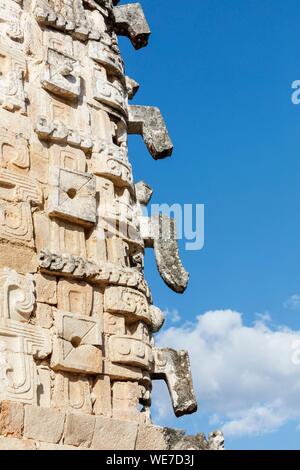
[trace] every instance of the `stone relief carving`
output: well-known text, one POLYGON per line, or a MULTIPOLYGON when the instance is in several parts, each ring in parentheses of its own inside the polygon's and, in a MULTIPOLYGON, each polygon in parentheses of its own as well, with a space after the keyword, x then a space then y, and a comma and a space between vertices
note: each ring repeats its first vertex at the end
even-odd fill
POLYGON ((0 150, 1 166, 15 171, 20 171, 22 172, 29 169, 30 163, 28 144, 28 141, 20 134, 16 134, 5 128, 1 128, 0 131, 0 150))
POLYGON ((50 191, 48 212, 50 216, 54 216, 84 224, 94 224, 96 221, 96 193, 95 180, 93 176, 86 173, 75 172, 57 167, 50 168, 50 191))
MULTIPOLYGON (((197 407, 187 352, 155 348, 155 335, 163 326, 166 316, 153 302, 152 295, 144 276, 145 248, 154 248, 158 269, 163 279, 174 291, 182 293, 187 286, 188 276, 180 261, 174 221, 163 217, 144 218, 143 211, 150 201, 153 191, 145 181, 134 182, 128 134, 140 134, 154 159, 160 159, 172 154, 173 145, 160 110, 155 107, 127 105, 139 90, 139 83, 125 75, 125 68, 118 44, 118 35, 127 36, 136 50, 148 44, 150 29, 141 6, 137 3, 118 5, 118 0, 0 0, 0 111, 2 122, 0 134, 0 399, 9 406, 18 406, 24 416, 16 439, 41 448, 50 444, 61 447, 96 446, 101 439, 110 446, 111 438, 118 439, 111 448, 132 448, 147 445, 137 436, 149 428, 149 436, 163 432, 163 448, 222 448, 222 434, 214 433, 207 440, 174 431, 169 433, 152 426, 150 413, 152 380, 164 379, 167 383, 176 416, 194 412, 197 407), (40 422, 40 416, 47 418, 47 426, 40 422)), ((4 407, 0 406, 0 424, 4 407)), ((0 448, 3 438, 0 425, 0 448)))
POLYGON ((42 85, 45 89, 66 99, 75 100, 79 98, 81 94, 81 87, 80 78, 77 74, 76 70, 79 66, 75 59, 62 54, 55 50, 49 48, 46 55, 48 55, 46 65, 41 77, 41 81, 42 85))
POLYGON ((1 74, 0 79, 0 105, 5 109, 12 112, 19 111, 24 115, 26 112, 26 98, 24 88, 24 80, 26 72, 26 62, 20 48, 14 43, 8 39, 0 36, 0 70, 1 74))
POLYGON ((4 318, 23 322, 27 322, 34 308, 35 302, 35 289, 34 287, 33 276, 29 274, 24 276, 19 274, 15 271, 8 268, 5 268, 0 271, 0 310, 1 308, 0 318, 4 318))
POLYGON ((113 313, 122 314, 126 315, 127 319, 131 319, 133 321, 143 321, 149 324, 150 320, 150 315, 149 308, 147 300, 142 293, 138 292, 133 289, 118 287, 110 286, 105 289, 104 306, 106 312, 113 313))
POLYGON ((37 181, 27 176, 16 173, 4 168, 0 168, 0 198, 12 202, 30 202, 34 205, 41 205, 43 197, 41 188, 37 181))
POLYGON ((13 242, 23 244, 30 247, 34 247, 33 229, 31 208, 29 202, 23 202, 14 204, 4 201, 0 201, 0 238, 13 242))
POLYGON ((55 330, 56 334, 54 338, 53 353, 51 357, 51 367, 55 370, 59 370, 91 374, 98 374, 102 372, 102 353, 100 347, 102 343, 101 336, 100 322, 96 319, 72 313, 57 311, 55 315, 55 330))

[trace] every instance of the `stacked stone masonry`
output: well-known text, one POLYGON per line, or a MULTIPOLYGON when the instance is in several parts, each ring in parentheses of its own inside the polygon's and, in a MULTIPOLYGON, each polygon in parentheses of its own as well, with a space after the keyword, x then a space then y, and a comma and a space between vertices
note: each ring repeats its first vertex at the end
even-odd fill
POLYGON ((164 315, 153 303, 152 295, 143 275, 145 249, 153 248, 159 273, 168 286, 176 292, 184 293, 189 277, 180 261, 174 221, 163 217, 144 217, 144 209, 151 199, 152 189, 143 181, 135 183, 128 155, 128 134, 140 134, 153 158, 160 159, 171 155, 173 146, 160 110, 153 107, 128 105, 140 86, 135 80, 125 75, 124 65, 118 46, 118 35, 127 36, 136 50, 146 46, 151 32, 140 4, 119 5, 117 0, 0 0, 0 357, 0 449, 125 449, 222 448, 222 437, 218 432, 207 439, 202 435, 188 437, 181 432, 152 426, 150 413, 152 381, 162 379, 167 383, 175 414, 179 416, 196 411, 197 407, 192 381, 188 355, 185 351, 155 348, 154 336, 164 324, 164 315))

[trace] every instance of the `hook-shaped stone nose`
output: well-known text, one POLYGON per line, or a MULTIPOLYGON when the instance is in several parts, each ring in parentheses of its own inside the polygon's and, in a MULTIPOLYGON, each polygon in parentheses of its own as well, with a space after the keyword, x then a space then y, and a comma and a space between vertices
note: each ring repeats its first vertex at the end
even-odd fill
POLYGON ((150 29, 141 6, 139 3, 133 3, 114 7, 113 11, 115 20, 115 25, 114 27, 115 31, 118 35, 127 36, 130 40, 135 49, 139 49, 147 46, 148 44, 149 37, 151 33, 150 29))
POLYGON ((188 352, 182 350, 178 351, 171 349, 160 349, 156 348, 153 350, 154 360, 154 369, 150 376, 154 380, 163 379, 167 383, 175 415, 178 417, 196 412, 197 410, 197 403, 193 387, 191 370, 188 352))

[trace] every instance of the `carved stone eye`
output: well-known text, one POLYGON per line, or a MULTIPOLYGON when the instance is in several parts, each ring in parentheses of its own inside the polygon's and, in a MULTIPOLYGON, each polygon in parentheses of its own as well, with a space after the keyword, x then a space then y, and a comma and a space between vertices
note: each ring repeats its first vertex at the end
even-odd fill
POLYGON ((77 194, 77 190, 73 188, 69 188, 71 189, 68 189, 67 194, 70 199, 74 199, 75 198, 77 194))

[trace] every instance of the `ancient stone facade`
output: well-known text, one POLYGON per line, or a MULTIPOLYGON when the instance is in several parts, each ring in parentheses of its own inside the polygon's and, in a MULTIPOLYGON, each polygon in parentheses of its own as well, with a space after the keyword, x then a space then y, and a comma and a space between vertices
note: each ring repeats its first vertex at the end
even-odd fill
POLYGON ((128 156, 128 134, 140 134, 153 158, 158 160, 172 154, 172 144, 159 108, 127 104, 138 90, 138 83, 126 76, 118 45, 118 35, 128 36, 135 49, 147 46, 150 31, 140 4, 118 5, 116 0, 0 0, 0 298, 0 449, 51 449, 62 448, 125 449, 222 448, 222 437, 213 434, 207 441, 202 435, 190 438, 180 432, 153 427, 150 415, 152 379, 163 379, 167 382, 175 414, 179 416, 194 412, 197 406, 193 389, 188 356, 185 351, 163 350, 155 348, 153 335, 164 325, 164 315, 153 303, 151 293, 143 275, 145 249, 153 247, 159 272, 166 283, 176 292, 184 292, 189 277, 180 262, 174 222, 163 217, 143 218, 143 207, 149 203, 153 191, 144 181, 135 184, 128 156))

